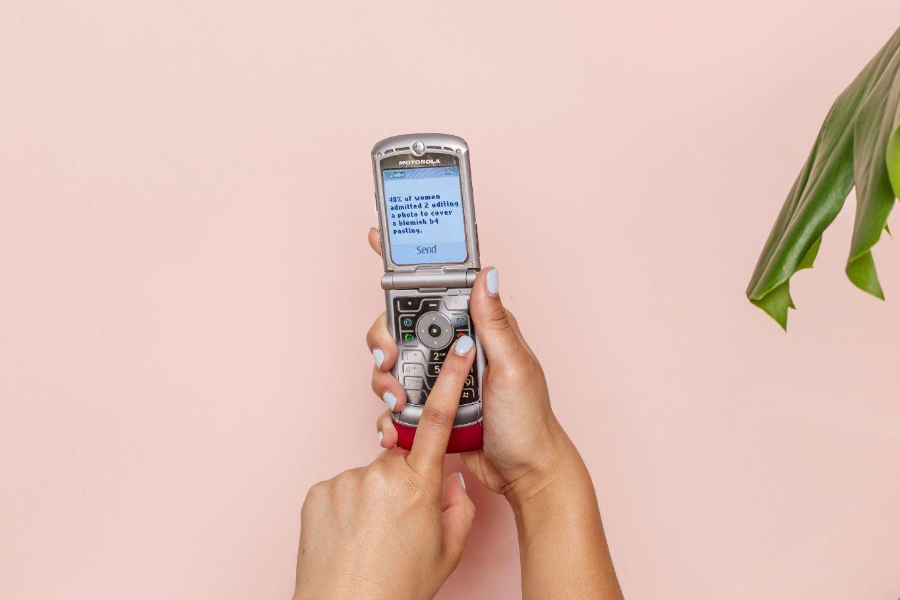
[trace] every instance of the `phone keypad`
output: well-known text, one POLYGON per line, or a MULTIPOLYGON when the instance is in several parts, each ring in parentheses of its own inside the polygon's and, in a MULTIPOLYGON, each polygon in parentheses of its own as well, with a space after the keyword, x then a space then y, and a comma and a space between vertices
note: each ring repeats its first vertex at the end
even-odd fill
MULTIPOLYGON (((397 366, 397 374, 407 392, 407 403, 415 405, 424 404, 440 373, 441 367, 453 342, 459 337, 466 335, 473 336, 470 318, 467 312, 458 309, 450 310, 441 298, 404 297, 394 299, 396 330, 400 345, 400 359, 397 366), (417 334, 416 330, 420 319, 429 313, 438 313, 447 319, 439 318, 439 323, 451 323, 452 335, 440 328, 434 329, 423 326, 417 334), (428 343, 435 346, 435 340, 449 339, 445 347, 434 349, 418 339, 423 336, 432 336, 428 343)), ((460 397, 460 405, 468 405, 479 401, 477 381, 478 376, 476 363, 472 367, 460 397)), ((435 320, 429 316, 423 322, 427 324, 435 320)))

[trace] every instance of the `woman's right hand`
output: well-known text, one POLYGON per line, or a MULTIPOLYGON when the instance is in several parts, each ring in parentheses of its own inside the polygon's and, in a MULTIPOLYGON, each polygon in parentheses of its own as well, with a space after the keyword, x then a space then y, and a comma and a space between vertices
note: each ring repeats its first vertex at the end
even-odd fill
MULTIPOLYGON (((540 363, 524 339, 512 314, 503 306, 499 293, 499 275, 497 269, 489 267, 479 273, 473 285, 470 302, 470 312, 487 360, 482 389, 484 424, 483 449, 460 455, 467 467, 485 486, 515 502, 521 502, 544 488, 556 477, 564 463, 576 462, 581 465, 580 458, 551 410, 548 388, 540 363)), ((398 349, 382 313, 367 333, 367 343, 375 358, 372 382, 373 391, 396 412, 406 403, 403 388, 390 372, 397 359, 398 349)), ((386 449, 395 445, 398 437, 389 411, 378 419, 378 428, 383 436, 381 443, 386 449)), ((374 228, 369 231, 369 244, 380 254, 381 246, 378 231, 374 228)))

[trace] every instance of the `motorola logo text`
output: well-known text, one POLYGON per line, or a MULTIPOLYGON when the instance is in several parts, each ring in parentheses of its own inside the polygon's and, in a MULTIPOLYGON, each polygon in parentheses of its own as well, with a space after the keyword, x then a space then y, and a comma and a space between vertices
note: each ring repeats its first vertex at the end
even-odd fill
POLYGON ((412 160, 403 160, 398 162, 399 165, 411 165, 434 164, 441 164, 440 159, 416 159, 412 160))

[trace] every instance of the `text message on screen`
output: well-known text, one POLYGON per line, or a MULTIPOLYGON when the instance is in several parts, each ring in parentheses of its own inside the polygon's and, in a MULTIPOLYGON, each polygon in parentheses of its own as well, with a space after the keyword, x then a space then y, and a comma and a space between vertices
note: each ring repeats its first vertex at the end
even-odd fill
POLYGON ((458 166, 403 169, 388 169, 383 172, 384 189, 391 256, 394 264, 403 265, 465 262, 467 255, 464 221, 458 166))

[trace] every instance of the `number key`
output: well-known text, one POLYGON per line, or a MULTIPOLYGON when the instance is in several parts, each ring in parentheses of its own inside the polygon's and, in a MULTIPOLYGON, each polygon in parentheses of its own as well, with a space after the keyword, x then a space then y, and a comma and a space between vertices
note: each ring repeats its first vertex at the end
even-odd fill
POLYGON ((424 389, 423 379, 419 377, 404 377, 403 383, 403 387, 407 390, 420 390, 424 389))
POLYGON ((411 362, 403 363, 402 372, 405 375, 424 376, 424 370, 423 365, 411 362))
POLYGON ((424 358, 421 352, 416 350, 403 350, 402 357, 403 361, 416 362, 424 362, 424 358))

